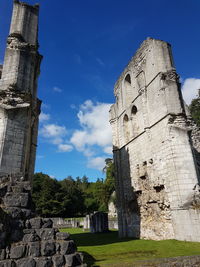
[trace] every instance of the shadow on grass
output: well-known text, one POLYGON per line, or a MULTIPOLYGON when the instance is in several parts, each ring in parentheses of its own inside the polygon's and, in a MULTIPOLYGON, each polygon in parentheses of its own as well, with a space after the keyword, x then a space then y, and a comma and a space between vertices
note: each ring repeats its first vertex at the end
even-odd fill
POLYGON ((111 232, 101 233, 87 233, 89 232, 83 233, 85 232, 81 233, 71 234, 72 239, 75 241, 78 246, 94 246, 111 244, 113 243, 126 242, 130 240, 133 240, 133 238, 127 238, 119 239, 117 231, 109 231, 111 232))
MULTIPOLYGON (((84 251, 80 251, 83 253, 84 257, 84 263, 87 263, 87 267, 100 267, 97 262, 98 262, 98 260, 97 260, 90 254, 84 251)), ((99 261, 103 261, 103 259, 99 260, 99 261)))

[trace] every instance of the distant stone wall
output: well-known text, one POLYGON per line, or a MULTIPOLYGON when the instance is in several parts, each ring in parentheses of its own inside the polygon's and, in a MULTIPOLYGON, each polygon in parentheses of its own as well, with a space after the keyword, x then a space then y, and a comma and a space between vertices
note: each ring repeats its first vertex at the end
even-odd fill
POLYGON ((109 230, 113 230, 112 229, 118 230, 118 218, 116 217, 110 218, 112 217, 108 217, 108 226, 109 230))
POLYGON ((62 218, 58 217, 60 218, 51 218, 51 219, 53 222, 53 226, 57 228, 75 228, 82 227, 83 225, 83 219, 77 218, 62 218))

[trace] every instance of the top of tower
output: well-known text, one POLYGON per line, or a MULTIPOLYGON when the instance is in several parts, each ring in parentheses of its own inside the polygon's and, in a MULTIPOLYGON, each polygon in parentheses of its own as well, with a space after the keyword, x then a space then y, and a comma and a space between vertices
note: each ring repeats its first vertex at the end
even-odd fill
POLYGON ((36 5, 31 5, 25 2, 17 0, 13 0, 14 4, 17 3, 15 4, 20 4, 20 5, 29 7, 35 9, 39 9, 39 3, 34 4, 36 5))
POLYGON ((124 70, 119 77, 115 84, 115 92, 118 87, 119 87, 120 83, 124 80, 127 74, 132 74, 132 76, 136 77, 142 72, 146 73, 146 75, 147 83, 151 81, 160 71, 165 72, 169 70, 174 69, 173 58, 172 60, 171 49, 171 45, 165 41, 149 37, 147 39, 142 42, 140 46, 135 53, 124 70))
POLYGON ((11 25, 9 35, 9 37, 16 37, 22 41, 27 43, 31 45, 37 46, 38 40, 38 22, 39 10, 39 6, 38 4, 34 5, 29 5, 28 3, 22 2, 18 0, 14 0, 13 3, 14 3, 13 10, 11 25))

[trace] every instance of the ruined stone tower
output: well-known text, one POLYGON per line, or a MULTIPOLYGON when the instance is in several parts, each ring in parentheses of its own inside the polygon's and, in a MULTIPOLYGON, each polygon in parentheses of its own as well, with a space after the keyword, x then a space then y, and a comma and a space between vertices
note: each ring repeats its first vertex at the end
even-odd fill
POLYGON ((113 134, 114 159, 116 170, 116 185, 119 231, 121 237, 129 236, 150 239, 174 239, 193 241, 200 241, 200 233, 199 176, 198 162, 199 151, 199 131, 192 121, 187 112, 181 93, 179 79, 174 67, 170 44, 162 41, 148 38, 142 44, 117 81, 114 89, 116 100, 110 111, 110 118, 113 134))
POLYGON ((6 53, 3 68, 0 68, 0 74, 1 78, 0 83, 0 266, 14 266, 18 267, 27 266, 37 267, 46 266, 72 266, 86 266, 83 263, 83 256, 78 252, 75 244, 68 233, 60 233, 58 229, 53 227, 53 220, 46 218, 35 217, 31 193, 31 179, 34 169, 36 147, 37 139, 38 117, 40 109, 40 102, 37 98, 37 79, 39 72, 41 57, 38 52, 37 32, 38 30, 38 5, 32 6, 15 0, 10 31, 7 42, 6 53))
POLYGON ((41 55, 38 52, 38 13, 39 9, 38 5, 32 6, 25 3, 14 0, 14 4, 12 18, 9 35, 7 39, 7 43, 3 67, 0 68, 0 155, 0 176, 6 175, 17 174, 21 175, 27 180, 31 180, 32 175, 34 170, 37 141, 38 117, 40 110, 40 100, 37 99, 37 80, 40 70, 41 55))

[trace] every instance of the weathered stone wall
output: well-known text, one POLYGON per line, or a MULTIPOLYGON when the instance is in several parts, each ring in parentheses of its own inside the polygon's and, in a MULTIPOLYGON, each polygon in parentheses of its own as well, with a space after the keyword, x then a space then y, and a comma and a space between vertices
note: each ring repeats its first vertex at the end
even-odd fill
POLYGON ((40 111, 40 106, 41 102, 37 99, 37 79, 39 74, 41 57, 38 51, 38 14, 39 10, 38 6, 31 6, 25 3, 17 1, 14 1, 14 5, 12 19, 9 33, 0 83, 0 174, 13 174, 20 173, 30 181, 33 174, 35 162, 35 156, 37 141, 38 119, 40 111))
POLYGON ((34 213, 32 211, 32 202, 30 190, 31 190, 30 182, 23 181, 22 177, 10 177, 1 177, 0 192, 0 267, 12 266, 17 267, 27 266, 32 267, 50 266, 55 267, 83 266, 83 258, 81 254, 77 253, 77 249, 75 244, 68 233, 61 233, 58 229, 53 227, 53 220, 46 218, 34 217, 34 213))
POLYGON ((113 134, 114 156, 116 171, 116 189, 120 236, 132 236, 153 239, 174 239, 200 241, 200 231, 196 228, 199 221, 199 210, 194 208, 194 198, 198 199, 198 181, 197 162, 194 156, 191 135, 191 122, 187 119, 178 79, 173 63, 170 45, 165 42, 149 38, 143 43, 122 74, 116 84, 115 89, 116 103, 112 106, 110 111, 113 134))

